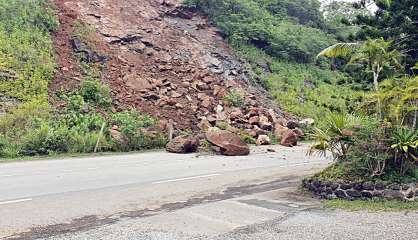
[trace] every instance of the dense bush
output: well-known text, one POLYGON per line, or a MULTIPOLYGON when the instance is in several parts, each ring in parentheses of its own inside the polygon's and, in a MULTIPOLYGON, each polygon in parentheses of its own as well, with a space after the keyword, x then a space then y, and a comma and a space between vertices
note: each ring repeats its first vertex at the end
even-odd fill
POLYGON ((319 175, 324 178, 349 180, 350 181, 386 180, 395 181, 407 181, 418 180, 418 161, 418 133, 414 130, 393 126, 389 123, 368 117, 362 118, 345 115, 333 115, 329 118, 327 126, 323 129, 316 129, 313 137, 319 142, 311 147, 311 154, 317 152, 324 154, 331 152, 335 161, 335 165, 329 168, 319 175))
POLYGON ((309 26, 310 25, 317 27, 321 24, 322 18, 319 9, 319 3, 315 1, 309 1, 317 4, 303 5, 306 1, 295 3, 292 1, 276 0, 278 1, 237 0, 190 0, 186 2, 189 6, 194 6, 206 13, 220 29, 224 31, 230 41, 235 45, 250 44, 260 48, 273 56, 304 63, 312 62, 317 53, 324 47, 327 46, 335 41, 332 36, 316 28, 309 26))
POLYGON ((12 71, 16 73, 16 79, 9 81, 0 81, 0 93, 7 96, 27 101, 38 99, 45 101, 47 100, 47 88, 48 84, 53 77, 55 64, 53 54, 53 45, 50 37, 49 32, 57 29, 58 22, 51 8, 46 5, 46 0, 29 1, 25 0, 0 0, 0 73, 3 71, 12 71))

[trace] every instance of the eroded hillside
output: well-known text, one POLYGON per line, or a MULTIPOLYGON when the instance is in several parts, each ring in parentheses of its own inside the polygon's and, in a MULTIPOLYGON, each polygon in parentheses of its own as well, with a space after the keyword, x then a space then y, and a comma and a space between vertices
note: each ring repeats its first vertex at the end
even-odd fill
POLYGON ((235 126, 242 128, 252 128, 248 121, 250 117, 258 114, 268 116, 272 122, 274 117, 283 115, 277 106, 269 100, 265 91, 254 85, 242 62, 235 56, 216 28, 212 27, 203 15, 181 7, 180 1, 152 0, 127 0, 123 1, 103 0, 55 0, 61 24, 54 41, 57 48, 59 69, 54 81, 50 86, 50 93, 62 89, 71 90, 79 85, 83 72, 74 53, 83 53, 89 62, 98 62, 104 65, 101 82, 109 84, 114 107, 113 111, 120 111, 134 107, 140 111, 148 113, 161 119, 173 120, 177 128, 196 130, 209 122, 213 125, 216 120, 231 122, 235 126), (87 42, 74 35, 79 21, 92 28, 94 32, 87 42), (227 101, 228 96, 238 101, 227 101), (272 114, 270 109, 274 109, 276 114, 272 114))

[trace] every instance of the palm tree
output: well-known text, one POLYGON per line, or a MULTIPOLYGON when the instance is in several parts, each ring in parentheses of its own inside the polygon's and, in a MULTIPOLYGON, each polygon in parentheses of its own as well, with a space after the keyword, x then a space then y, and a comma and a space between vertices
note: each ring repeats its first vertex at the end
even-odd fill
MULTIPOLYGON (((373 83, 374 89, 377 93, 379 90, 379 82, 381 73, 385 68, 388 69, 401 68, 400 60, 403 54, 396 50, 390 50, 392 41, 386 41, 382 38, 377 39, 370 39, 364 42, 350 43, 337 43, 325 49, 319 53, 317 57, 324 56, 329 58, 346 57, 350 57, 348 64, 360 64, 365 65, 367 71, 373 73, 373 83)), ((381 117, 381 108, 379 102, 378 107, 379 114, 381 117)))

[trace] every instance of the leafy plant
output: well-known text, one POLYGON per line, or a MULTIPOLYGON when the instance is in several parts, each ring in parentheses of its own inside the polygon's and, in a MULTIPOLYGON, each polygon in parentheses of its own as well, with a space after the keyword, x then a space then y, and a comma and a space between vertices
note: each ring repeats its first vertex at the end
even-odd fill
POLYGON ((327 126, 324 130, 317 128, 314 129, 314 133, 310 136, 318 142, 311 147, 309 151, 310 155, 317 153, 325 156, 328 151, 330 151, 335 161, 345 161, 347 158, 347 154, 349 150, 353 143, 353 139, 354 135, 353 128, 361 123, 361 119, 359 117, 355 117, 351 115, 343 114, 328 114, 326 122, 327 126))
POLYGON ((403 176, 409 170, 414 168, 418 161, 418 131, 406 128, 399 128, 394 132, 393 137, 394 142, 390 147, 395 150, 395 163, 399 166, 400 172, 403 176))
POLYGON ((241 106, 244 102, 244 98, 240 92, 236 90, 232 90, 228 92, 228 93, 224 98, 224 100, 228 102, 230 104, 235 107, 237 107, 241 106))
POLYGON ((80 93, 84 100, 84 101, 96 104, 99 106, 104 107, 108 107, 111 105, 110 90, 108 86, 104 85, 103 85, 97 80, 89 78, 88 78, 83 81, 80 89, 80 93))

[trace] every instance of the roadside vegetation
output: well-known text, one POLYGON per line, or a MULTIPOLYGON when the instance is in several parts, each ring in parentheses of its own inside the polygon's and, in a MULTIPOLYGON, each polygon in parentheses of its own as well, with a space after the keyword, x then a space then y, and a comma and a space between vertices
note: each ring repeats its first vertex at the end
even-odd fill
MULTIPOLYGON (((54 155, 58 153, 81 153, 105 151, 122 151, 139 150, 163 147, 167 141, 165 135, 153 130, 158 120, 147 115, 139 113, 135 110, 116 113, 111 112, 112 101, 109 87, 100 81, 100 76, 103 65, 85 62, 77 55, 85 73, 78 89, 72 92, 55 92, 55 97, 62 103, 62 107, 58 109, 50 105, 48 101, 48 84, 53 80, 55 71, 55 60, 51 34, 58 29, 58 20, 55 15, 54 8, 45 0, 28 1, 24 0, 0 0, 0 96, 3 100, 13 100, 17 106, 0 106, 6 113, 0 116, 0 158, 13 158, 21 156, 46 155, 54 155)), ((83 35, 86 42, 91 32, 80 26, 75 34, 83 35)))
POLYGON ((311 152, 323 154, 330 152, 335 160, 335 164, 317 175, 317 178, 325 180, 345 180, 351 182, 380 181, 402 183, 413 183, 418 181, 418 128, 417 124, 418 112, 418 78, 415 74, 417 67, 409 63, 417 57, 410 53, 416 51, 416 29, 411 27, 408 19, 418 19, 416 13, 409 11, 415 3, 408 1, 376 1, 379 10, 375 16, 367 18, 368 22, 363 18, 358 18, 357 24, 367 24, 359 33, 358 41, 354 42, 334 44, 320 52, 318 56, 344 60, 347 65, 355 65, 365 75, 369 75, 370 91, 366 92, 364 100, 359 103, 359 108, 351 114, 333 113, 326 118, 326 124, 314 130, 313 138, 319 143, 312 147, 311 152), (398 35, 392 34, 388 36, 381 33, 387 32, 388 25, 391 32, 402 28, 398 35), (386 25, 381 21, 384 16, 386 25), (400 12, 404 14, 400 20, 400 12), (369 35, 364 41, 365 35, 369 35))
POLYGON ((412 202, 407 202, 407 203, 394 200, 390 201, 386 200, 366 200, 368 201, 360 200, 356 200, 352 201, 336 199, 337 200, 330 200, 324 203, 324 207, 332 209, 343 209, 351 211, 358 211, 365 210, 375 212, 388 211, 386 212, 395 211, 407 211, 409 210, 414 211, 418 210, 418 201, 412 202))
POLYGON ((417 78, 414 74, 414 60, 416 63, 416 28, 413 23, 418 17, 412 10, 415 3, 408 1, 374 1, 379 9, 376 14, 372 14, 365 8, 372 1, 360 1, 354 4, 340 3, 332 3, 322 8, 321 13, 319 1, 259 0, 188 0, 186 5, 204 12, 215 25, 221 29, 229 42, 249 64, 248 69, 258 83, 267 89, 286 111, 291 112, 300 117, 313 117, 317 122, 313 129, 308 130, 309 136, 318 142, 311 150, 311 154, 317 153, 324 154, 330 152, 335 160, 335 164, 317 176, 333 180, 413 182, 417 180, 418 149, 417 117, 418 107, 417 78))

